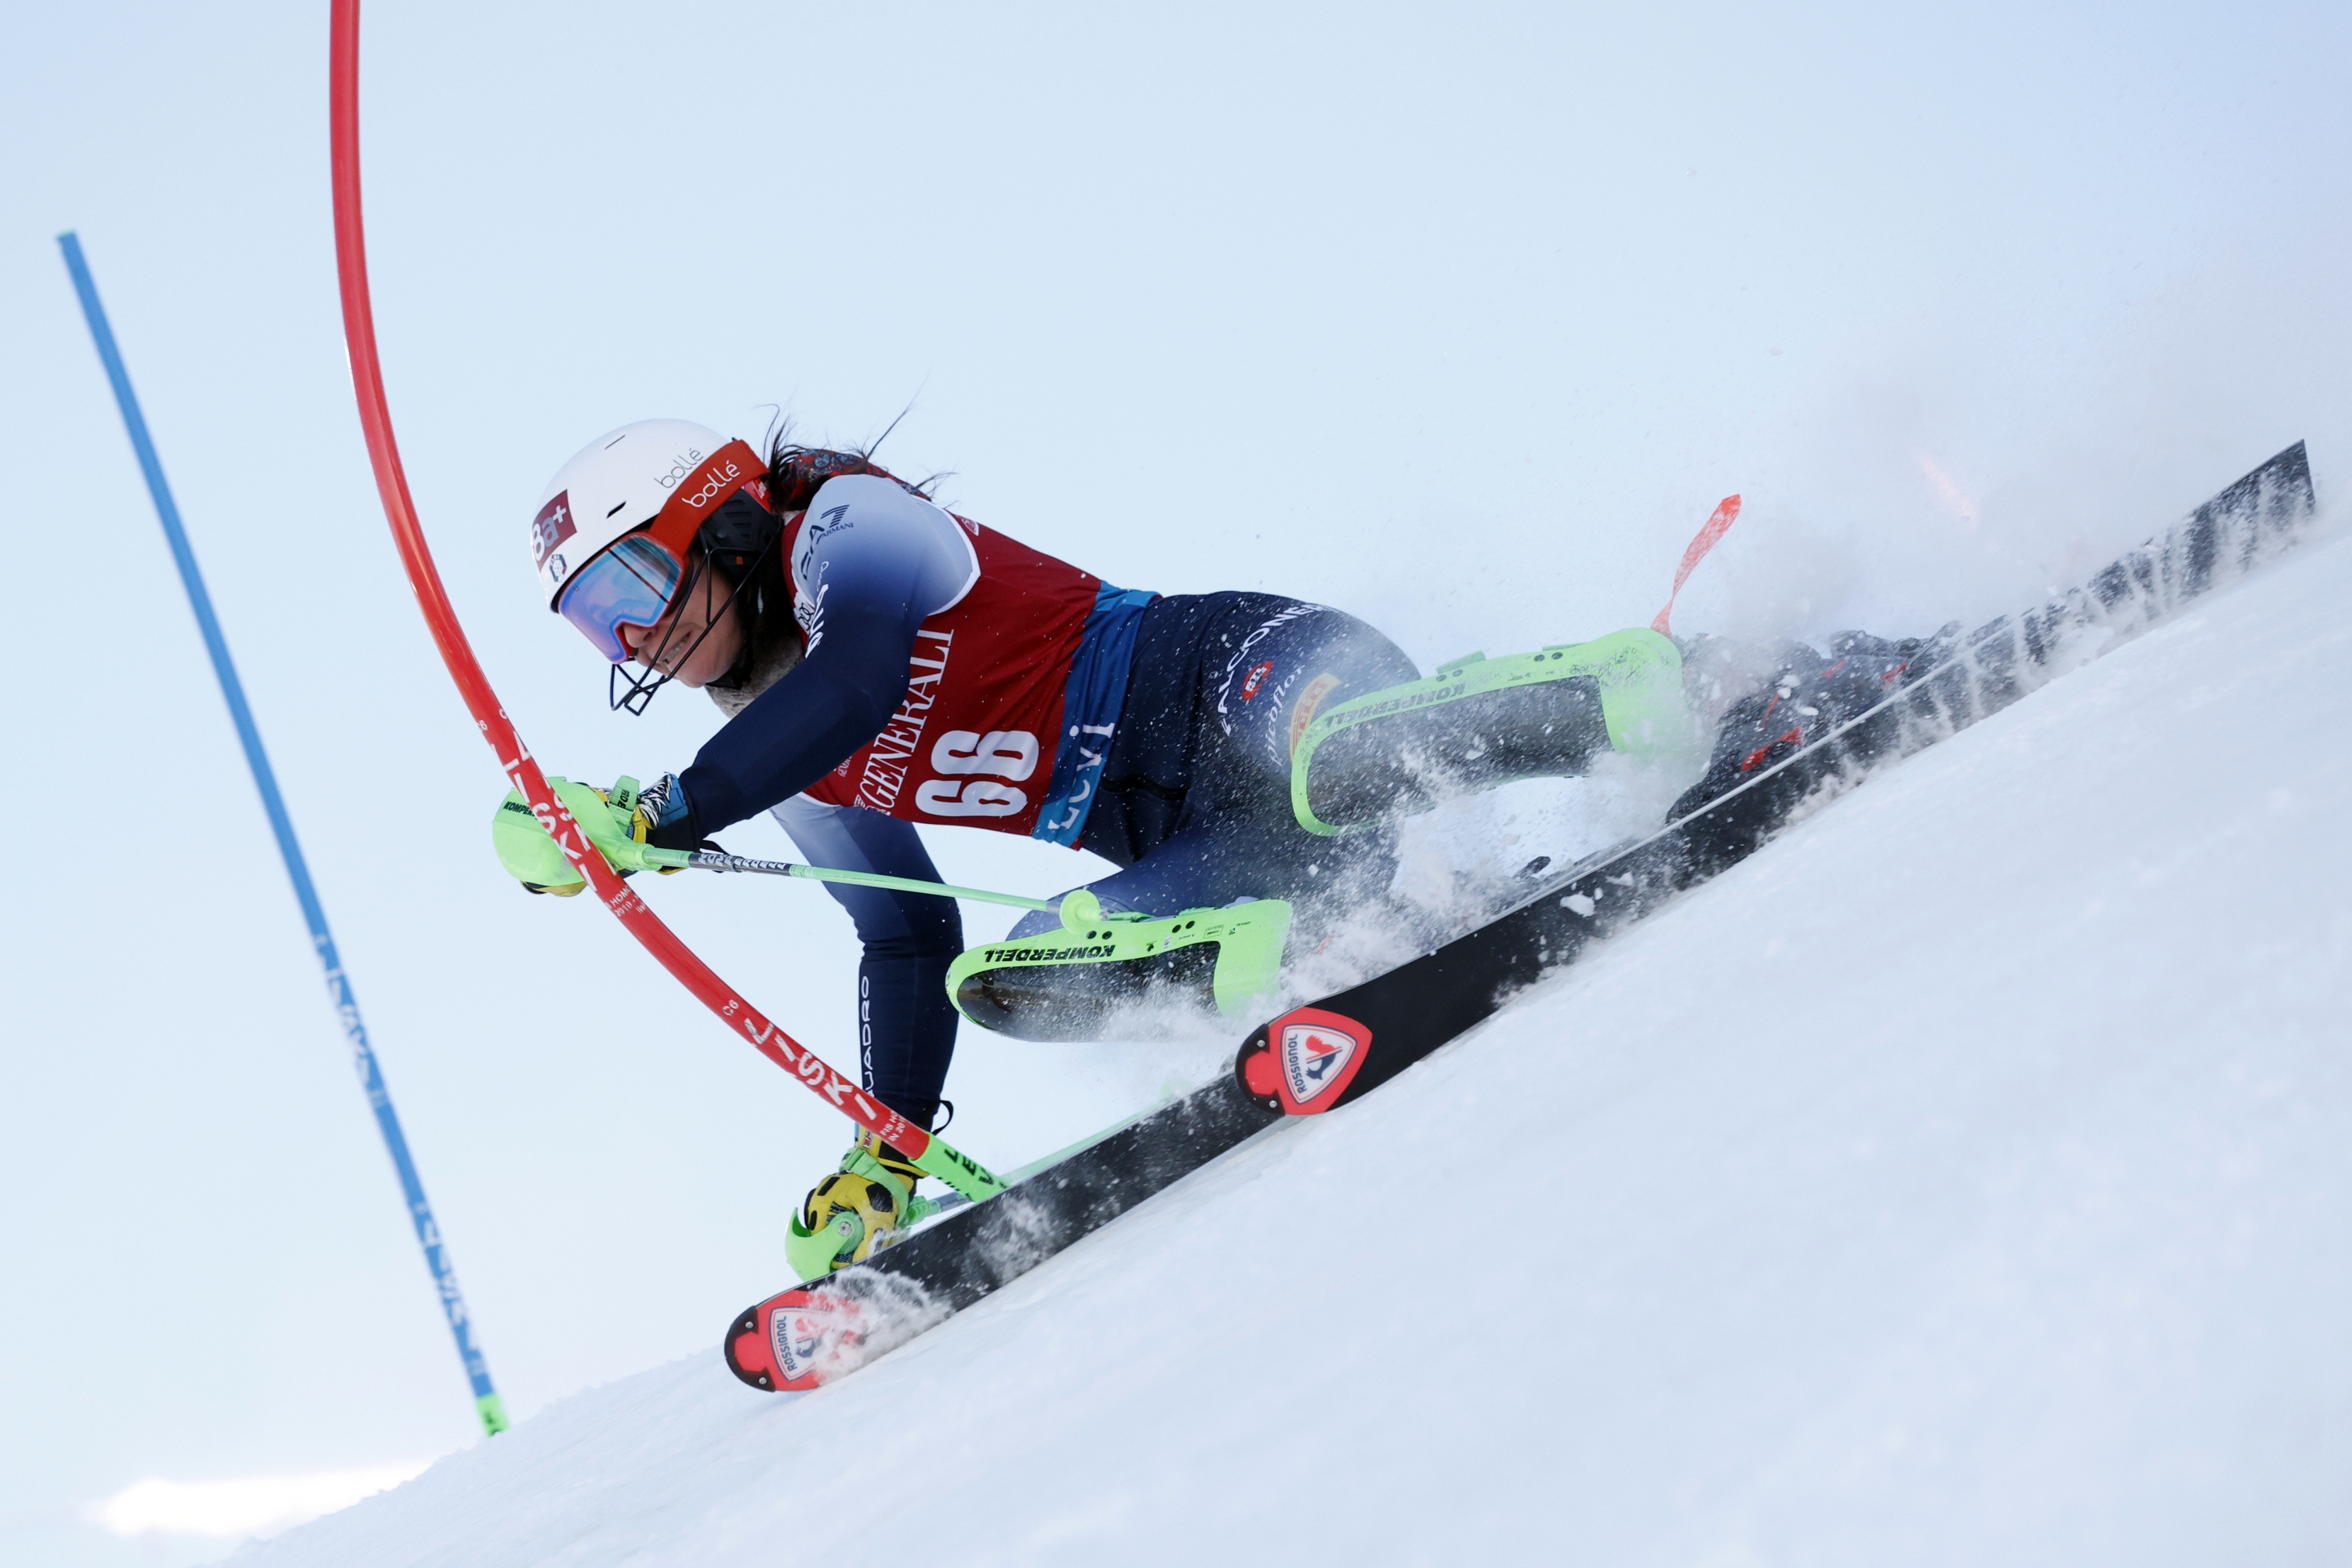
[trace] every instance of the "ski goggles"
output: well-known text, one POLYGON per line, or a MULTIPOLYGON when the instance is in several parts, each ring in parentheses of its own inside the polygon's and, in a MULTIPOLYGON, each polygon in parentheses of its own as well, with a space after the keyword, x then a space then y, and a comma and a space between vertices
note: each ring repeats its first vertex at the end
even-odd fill
POLYGON ((658 623, 668 609, 684 577, 685 566, 677 555, 646 531, 625 536, 582 567, 566 585, 558 601, 557 611, 616 666, 634 657, 622 636, 622 627, 650 628, 658 623))

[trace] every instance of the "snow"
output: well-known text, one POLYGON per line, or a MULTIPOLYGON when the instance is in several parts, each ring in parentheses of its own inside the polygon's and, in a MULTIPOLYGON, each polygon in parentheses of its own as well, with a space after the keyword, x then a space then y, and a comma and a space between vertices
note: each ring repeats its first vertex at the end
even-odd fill
POLYGON ((1490 1552, 1611 1563, 2303 1563, 2352 1553, 2352 926, 2345 671, 2352 647, 2352 541, 2325 541, 1839 800, 1354 1109, 1269 1132, 992 1299, 844 1382, 804 1397, 755 1394, 724 1372, 716 1337, 742 1300, 711 1300, 709 1352, 586 1392, 398 1488, 239 1555, 247 1564, 766 1564, 802 1556, 896 1563, 1460 1562, 1490 1552))
POLYGON ((411 1479, 428 1467, 430 1459, 413 1459, 373 1466, 190 1482, 149 1477, 87 1508, 86 1520, 121 1537, 167 1535, 230 1542, 278 1533, 411 1479))

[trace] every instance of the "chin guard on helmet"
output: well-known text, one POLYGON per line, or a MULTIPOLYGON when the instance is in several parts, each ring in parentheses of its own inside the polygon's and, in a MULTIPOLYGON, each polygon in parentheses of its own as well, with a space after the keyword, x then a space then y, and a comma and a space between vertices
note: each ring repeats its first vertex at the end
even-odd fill
POLYGON ((772 512, 747 489, 728 498, 697 532, 697 541, 707 557, 723 571, 741 578, 774 548, 782 532, 783 520, 772 512))

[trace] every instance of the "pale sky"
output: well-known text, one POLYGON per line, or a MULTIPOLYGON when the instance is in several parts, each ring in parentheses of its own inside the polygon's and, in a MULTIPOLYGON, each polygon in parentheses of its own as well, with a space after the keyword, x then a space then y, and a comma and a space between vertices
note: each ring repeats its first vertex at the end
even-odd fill
MULTIPOLYGON (((541 483, 581 444, 625 419, 685 416, 756 438, 779 402, 812 437, 867 438, 913 406, 882 454, 972 515, 1130 588, 1270 588, 1337 603, 1378 623, 1422 662, 1590 637, 1654 614, 1684 541, 1727 492, 1748 510, 1676 609, 1683 629, 1914 631, 1999 610, 2145 534, 2294 438, 2308 437, 2325 500, 2352 465, 2348 16, 2341 6, 2164 7, 1339 6, 1031 7, 374 5, 364 28, 362 106, 375 301, 395 424, 438 563, 499 694, 549 770, 602 782, 682 767, 718 715, 677 690, 640 721, 606 714, 596 656, 537 603, 521 541, 541 483)), ((527 899, 496 868, 486 827, 504 784, 429 649, 378 511, 342 360, 327 204, 324 4, 209 8, 91 3, 0 19, 0 382, 19 671, 8 738, 20 844, 0 951, 9 1017, 0 1071, 0 1559, 92 1565, 199 1560, 221 1542, 111 1537, 79 1511, 138 1482, 393 1469, 473 1440, 469 1402, 257 805, 54 245, 80 232, 245 678, 501 1389, 516 1414, 671 1356, 709 1354, 731 1312, 784 1283, 783 1223, 846 1130, 711 1020, 591 904, 527 899)), ((671 879, 651 897, 694 946, 796 1035, 847 1064, 855 949, 845 918, 810 887, 671 879)), ((952 1082, 960 1145, 1009 1165, 1131 1107, 1198 1053, 1008 1043, 967 1032, 952 1082)), ((989 835, 931 833, 949 879, 1050 895, 1094 863, 989 835)), ((743 853, 785 852, 765 825, 726 836, 743 853)))

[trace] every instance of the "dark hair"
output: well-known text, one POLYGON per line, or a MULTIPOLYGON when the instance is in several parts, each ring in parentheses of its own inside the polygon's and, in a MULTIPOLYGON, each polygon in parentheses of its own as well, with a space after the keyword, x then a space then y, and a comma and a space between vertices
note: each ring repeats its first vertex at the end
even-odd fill
MULTIPOLYGON (((871 475, 887 479, 927 500, 943 475, 935 474, 919 483, 908 483, 873 461, 871 454, 895 426, 866 446, 845 450, 817 447, 792 440, 793 421, 780 414, 766 434, 768 508, 779 521, 805 510, 824 481, 845 475, 871 475)), ((738 595, 749 625, 744 651, 733 668, 713 685, 736 686, 751 671, 770 667, 787 642, 799 637, 781 532, 775 544, 747 564, 739 558, 710 563, 713 575, 738 595)))
POLYGON ((779 415, 767 433, 768 460, 767 480, 771 510, 780 516, 804 509, 824 481, 842 475, 865 474, 886 478, 928 500, 944 475, 935 474, 915 484, 899 479, 873 460, 872 454, 897 426, 897 419, 873 442, 860 447, 836 449, 815 447, 792 440, 793 426, 790 417, 779 415))

